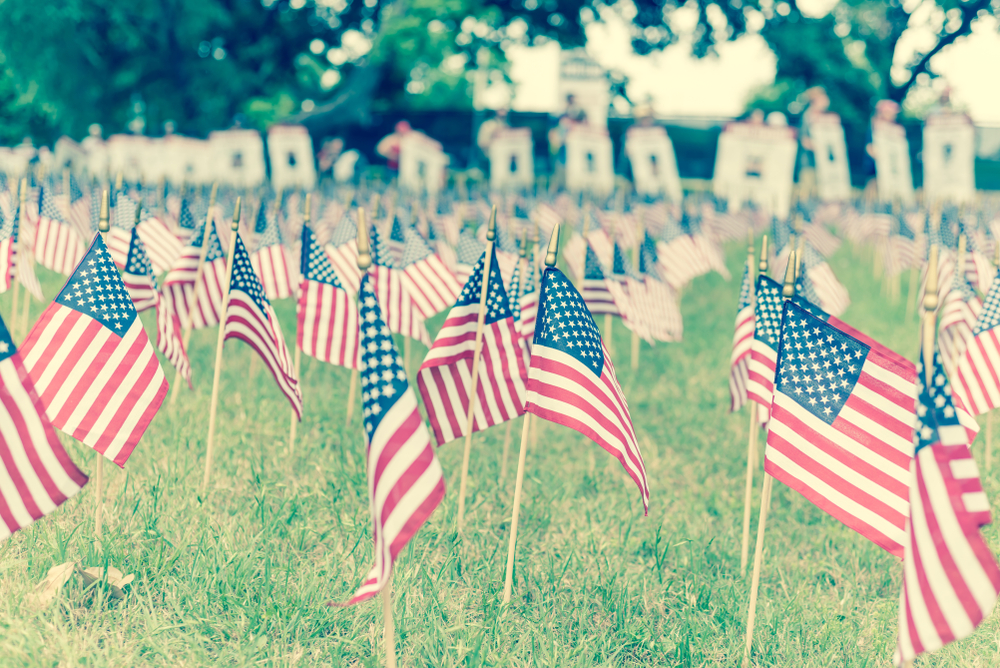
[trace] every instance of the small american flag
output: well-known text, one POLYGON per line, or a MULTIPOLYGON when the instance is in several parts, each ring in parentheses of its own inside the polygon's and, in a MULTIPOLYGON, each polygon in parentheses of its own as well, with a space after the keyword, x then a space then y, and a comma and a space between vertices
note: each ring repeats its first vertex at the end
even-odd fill
POLYGON ((253 270, 250 259, 242 240, 237 233, 235 240, 236 246, 234 253, 231 280, 224 326, 224 340, 235 338, 243 341, 256 351, 271 371, 281 391, 288 399, 297 415, 301 418, 302 410, 302 395, 277 317, 265 295, 261 284, 253 270))
POLYGON ((962 427, 939 356, 935 353, 931 384, 926 386, 923 365, 918 365, 916 419, 913 437, 915 452, 910 464, 908 488, 910 515, 904 540, 903 563, 903 584, 900 596, 898 640, 894 661, 898 667, 922 653, 934 651, 953 641, 967 637, 994 608, 1000 589, 1000 570, 988 545, 980 533, 980 527, 991 522, 989 503, 979 478, 978 468, 970 453, 968 432, 962 427))
POLYGON ((5 483, 0 486, 0 541, 7 539, 16 531, 25 527, 54 511, 57 507, 80 491, 88 479, 69 458, 46 415, 45 410, 4 323, 0 319, 0 426, 0 448, 4 455, 0 464, 0 475, 5 483))
POLYGON ((581 296, 562 272, 554 268, 547 268, 542 275, 538 322, 535 334, 528 377, 526 411, 548 420, 575 430, 589 438, 617 458, 639 489, 644 508, 648 514, 649 492, 645 469, 625 398, 618 383, 610 357, 604 346, 597 327, 581 296))
POLYGON ((209 223, 208 245, 200 282, 196 286, 197 272, 204 236, 204 227, 199 228, 190 238, 189 242, 165 278, 163 290, 165 296, 169 295, 175 310, 183 325, 199 329, 213 326, 218 323, 223 306, 224 294, 223 289, 226 279, 226 259, 214 223, 209 223), (197 291, 197 306, 193 309, 196 289, 197 291))
POLYGON ((289 251, 283 242, 280 230, 276 221, 268 221, 264 230, 258 239, 257 246, 254 252, 250 255, 251 262, 264 288, 266 297, 271 301, 286 298, 292 295, 294 282, 291 269, 292 265, 289 251))
POLYGON ((955 272, 951 288, 946 295, 940 310, 939 335, 940 352, 946 369, 954 376, 954 369, 973 337, 973 332, 982 308, 982 303, 972 287, 960 272, 955 272))
POLYGON ((616 296, 609 288, 608 282, 596 253, 588 241, 586 251, 583 278, 581 286, 581 295, 590 312, 594 314, 605 314, 618 315, 627 309, 627 295, 621 290, 616 291, 618 300, 626 303, 616 303, 616 296))
POLYGON ((841 284, 824 258, 806 241, 803 246, 804 277, 811 283, 816 296, 819 301, 818 305, 826 312, 834 316, 840 316, 851 303, 847 289, 841 284))
POLYGON ((371 267, 367 270, 373 281, 373 288, 378 296, 380 306, 386 318, 386 323, 392 332, 404 335, 430 346, 431 342, 426 328, 424 319, 415 301, 405 286, 404 272, 395 266, 386 243, 376 228, 372 228, 370 234, 371 267))
POLYGON ((297 327, 298 345, 302 352, 325 362, 353 369, 357 368, 359 349, 358 324, 358 311, 355 301, 342 286, 324 250, 316 241, 309 226, 304 226, 302 234, 301 267, 301 280, 297 312, 298 323, 297 327))
MULTIPOLYGON (((913 364, 895 355, 885 355, 877 344, 871 345, 812 315, 797 302, 785 302, 781 325, 781 337, 765 459, 765 472, 794 489, 835 518, 898 557, 902 557, 909 506, 908 490, 911 460, 913 456, 912 426, 915 422, 916 370, 913 364)), ((962 411, 963 423, 970 434, 975 435, 975 421, 962 411)))
POLYGON ((955 392, 974 415, 980 415, 1000 406, 1000 272, 997 272, 972 331, 973 336, 964 353, 958 360, 956 371, 955 392))
POLYGON ((83 242, 75 230, 63 220, 62 213, 50 189, 43 188, 40 197, 40 213, 35 240, 35 258, 42 266, 65 275, 72 274, 83 255, 85 248, 83 242))
POLYGON ((357 266, 358 254, 356 239, 357 233, 357 224, 351 214, 345 216, 335 229, 330 241, 325 248, 328 258, 336 273, 341 283, 351 295, 356 295, 360 286, 361 273, 357 266))
POLYGON ((732 348, 730 375, 729 381, 731 397, 731 412, 737 411, 748 401, 747 388, 749 380, 749 366, 751 354, 751 348, 754 337, 754 305, 751 299, 751 288, 749 274, 749 265, 744 270, 735 322, 735 329, 732 348))
POLYGON ((443 499, 445 491, 443 472, 430 443, 430 437, 420 414, 415 395, 408 383, 401 359, 382 316, 370 277, 366 275, 360 280, 359 309, 362 324, 360 330, 362 353, 360 366, 370 505, 374 543, 374 563, 365 580, 346 605, 354 604, 375 596, 388 580, 394 561, 443 499))
POLYGON ((403 273, 403 285, 411 297, 422 317, 426 319, 446 309, 454 303, 461 291, 461 285, 453 273, 447 268, 442 260, 413 229, 409 228, 405 230, 406 241, 402 253, 401 265, 403 273))
POLYGON ((184 249, 184 245, 170 230, 160 216, 147 216, 137 226, 139 234, 142 239, 156 276, 165 273, 174 265, 184 249))
POLYGON ((521 333, 530 347, 534 334, 540 293, 535 284, 535 275, 534 252, 532 251, 529 255, 526 265, 527 267, 520 299, 520 311, 521 333))
MULTIPOLYGON (((420 368, 417 382, 437 441, 440 446, 466 434, 469 404, 468 387, 471 375, 486 253, 484 252, 454 305, 420 368)), ((474 417, 473 433, 523 414, 526 372, 512 313, 496 259, 490 252, 491 268, 488 273, 487 296, 474 417)))
POLYGON ((191 371, 189 361, 184 347, 179 319, 174 309, 172 300, 159 292, 152 265, 146 253, 144 245, 137 228, 133 228, 129 251, 122 275, 122 279, 138 313, 155 306, 157 313, 157 349, 164 354, 190 386, 191 382, 191 371))
POLYGON ((135 226, 136 202, 123 192, 112 197, 111 227, 107 235, 107 246, 112 256, 119 268, 123 268, 127 258, 131 237, 131 230, 135 226))
POLYGON ((2 207, 0 207, 0 293, 6 292, 12 287, 15 276, 15 265, 17 250, 18 233, 17 218, 13 213, 5 213, 2 207))
POLYGON ((485 245, 464 229, 459 235, 456 247, 456 276, 460 284, 464 286, 467 282, 472 272, 477 259, 481 257, 485 249, 485 245))
POLYGON ((22 347, 23 359, 52 424, 93 448, 118 465, 123 466, 159 408, 167 391, 167 382, 116 266, 100 235, 96 235, 81 262, 53 303, 48 306, 29 334, 22 347))

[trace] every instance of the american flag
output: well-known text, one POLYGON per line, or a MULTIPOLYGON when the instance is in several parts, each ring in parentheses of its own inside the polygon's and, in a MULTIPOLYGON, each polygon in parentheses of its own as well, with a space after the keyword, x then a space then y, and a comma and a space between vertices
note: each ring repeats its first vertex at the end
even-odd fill
POLYGON ((336 273, 341 283, 351 295, 356 295, 360 286, 361 273, 357 266, 358 254, 356 239, 357 233, 357 224, 352 215, 347 215, 335 229, 332 238, 325 248, 328 258, 336 273))
MULTIPOLYGON (((486 256, 484 252, 438 334, 420 369, 417 381, 437 443, 441 445, 465 435, 469 405, 468 386, 471 376, 478 317, 486 256)), ((476 408, 474 414, 473 433, 523 414, 526 373, 511 310, 496 259, 490 254, 491 266, 487 280, 487 298, 478 375, 476 408)))
POLYGON ((124 193, 119 193, 112 201, 113 208, 111 218, 111 227, 107 235, 107 245, 112 257, 120 269, 124 267, 127 257, 131 239, 131 230, 135 226, 136 208, 136 203, 124 193))
POLYGON ((302 236, 301 265, 301 279, 297 311, 297 329, 298 345, 302 352, 322 361, 352 369, 357 368, 359 349, 357 305, 351 295, 343 288, 324 250, 316 241, 310 228, 304 225, 302 236))
POLYGON ((389 578, 394 561, 443 499, 445 491, 443 472, 431 445, 428 432, 419 412, 416 398, 408 383, 401 359, 382 316, 370 277, 366 275, 360 280, 359 311, 363 324, 360 330, 362 350, 360 372, 365 430, 369 496, 374 544, 374 564, 364 581, 346 605, 351 605, 372 597, 380 591, 389 578))
POLYGON ((972 340, 968 342, 965 352, 958 360, 956 370, 954 388, 956 393, 973 414, 980 415, 1000 406, 1000 272, 998 272, 986 297, 972 332, 972 340))
POLYGON ((521 327, 520 332, 528 344, 529 348, 534 336, 540 292, 535 283, 534 251, 532 251, 527 259, 526 268, 520 299, 520 319, 521 327))
POLYGON ((618 383, 610 357, 601 339, 598 329, 581 296, 562 272, 554 268, 547 268, 542 275, 538 322, 533 343, 528 379, 525 410, 545 419, 575 430, 589 438, 617 458, 639 489, 644 508, 648 514, 649 492, 645 469, 625 398, 618 383))
MULTIPOLYGON (((90 239, 97 230, 96 226, 91 225, 90 211, 91 207, 91 196, 84 193, 81 189, 75 177, 71 173, 70 180, 69 210, 67 214, 68 222, 76 231, 81 240, 90 239)), ((99 202, 100 197, 94 197, 93 199, 99 202)))
POLYGON ((447 268, 442 260, 413 229, 408 228, 405 232, 406 241, 403 249, 401 264, 403 275, 402 279, 403 285, 423 318, 427 319, 444 310, 454 303, 461 291, 461 286, 454 274, 447 268))
POLYGON ((750 268, 748 264, 744 271, 737 310, 731 358, 731 365, 729 382, 731 397, 731 412, 737 411, 748 401, 747 390, 749 378, 749 367, 752 343, 754 339, 754 304, 751 298, 750 268))
POLYGON ((472 273, 474 265, 484 252, 485 246, 475 236, 464 230, 459 235, 457 244, 455 249, 456 253, 456 276, 460 284, 464 286, 472 273))
MULTIPOLYGON (((613 293, 597 255, 587 239, 584 259, 583 276, 581 283, 581 294, 588 308, 592 314, 607 314, 618 315, 627 310, 627 297, 624 291, 618 290, 613 293), (616 303, 616 296, 619 302, 623 301, 626 303, 616 303)), ((564 253, 564 257, 570 257, 570 250, 568 247, 564 253)))
POLYGON ((960 272, 955 272, 951 288, 946 295, 940 309, 939 336, 940 351, 945 368, 949 370, 952 377, 957 363, 965 351, 969 342, 973 337, 973 333, 982 307, 982 303, 972 287, 960 272))
POLYGON ((23 359, 52 424, 93 448, 118 465, 123 466, 145 431, 167 392, 167 382, 116 266, 100 235, 96 235, 81 262, 53 303, 48 306, 29 334, 22 347, 23 359))
POLYGON ((137 228, 133 228, 131 242, 125 267, 122 273, 122 279, 138 313, 155 306, 157 317, 157 349, 162 352, 186 381, 191 385, 191 368, 183 343, 180 321, 174 309, 172 300, 162 296, 158 289, 154 271, 137 228))
POLYGON ((89 479, 72 462, 60 442, 6 327, 0 318, 0 424, 0 449, 3 453, 0 475, 4 484, 0 485, 0 541, 54 511, 57 507, 80 491, 89 479))
POLYGON ((804 242, 803 247, 804 277, 810 282, 819 300, 818 305, 826 312, 834 316, 840 316, 851 303, 847 289, 841 284, 824 258, 813 248, 809 242, 804 242))
POLYGON ((968 433, 961 426, 939 356, 935 355, 931 384, 926 386, 922 362, 917 369, 918 394, 914 435, 915 454, 910 463, 908 486, 910 514, 904 541, 903 564, 903 584, 900 596, 898 640, 894 661, 898 667, 922 653, 934 651, 953 641, 967 637, 994 608, 1000 589, 1000 570, 990 548, 980 533, 980 527, 991 522, 988 498, 983 489, 976 464, 970 453, 968 433))
POLYGON ((238 233, 235 238, 236 247, 234 252, 232 273, 224 327, 224 340, 235 338, 243 341, 256 351, 271 371, 281 391, 288 399, 300 420, 302 412, 302 395, 277 317, 265 295, 261 284, 253 270, 250 258, 238 233))
POLYGON ((401 262, 407 241, 406 232, 413 231, 409 224, 404 225, 400 217, 404 215, 402 209, 397 209, 392 217, 389 227, 389 233, 387 236, 386 243, 394 263, 397 264, 401 262))
POLYGON ((191 237, 188 244, 164 279, 163 296, 170 300, 183 325, 198 329, 213 326, 219 322, 224 300, 223 286, 226 280, 226 259, 214 223, 210 223, 206 253, 200 281, 195 285, 204 236, 204 228, 199 228, 191 237), (193 310, 196 288, 197 292, 197 305, 193 310))
POLYGON ((269 300, 283 299, 292 295, 294 283, 290 253, 283 241, 279 227, 276 221, 269 221, 258 239, 257 247, 250 257, 252 265, 264 288, 265 294, 269 300))
POLYGON ((75 230, 63 220, 62 213, 51 190, 43 188, 40 197, 40 213, 35 240, 35 257, 42 266, 65 275, 72 274, 83 255, 85 248, 83 242, 75 230))
POLYGON ((404 273, 393 264, 388 247, 376 228, 372 228, 370 234, 371 265, 368 272, 373 281, 373 288, 378 296, 380 305, 386 318, 386 323, 392 332, 404 335, 430 346, 431 341, 425 325, 425 321, 415 301, 405 286, 404 273))
POLYGON ((150 259, 155 275, 160 275, 168 271, 177 261, 184 249, 184 245, 170 230, 160 216, 148 216, 136 226, 150 259))
POLYGON ((17 217, 12 213, 6 213, 0 207, 0 293, 5 292, 12 287, 15 276, 15 265, 17 249, 18 234, 17 217))
MULTIPOLYGON (((902 557, 909 506, 908 494, 910 463, 913 455, 912 426, 915 422, 916 370, 913 364, 895 354, 887 355, 870 339, 871 345, 814 316, 797 302, 785 303, 781 324, 781 337, 765 459, 765 471, 801 494, 835 518, 898 557, 902 557)), ((978 428, 973 419, 962 411, 963 424, 972 436, 978 428)))

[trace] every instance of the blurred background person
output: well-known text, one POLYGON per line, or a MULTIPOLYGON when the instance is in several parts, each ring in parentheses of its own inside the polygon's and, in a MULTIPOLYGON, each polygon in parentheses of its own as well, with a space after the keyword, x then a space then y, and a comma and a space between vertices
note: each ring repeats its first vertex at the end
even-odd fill
POLYGON ((399 166, 399 157, 402 138, 413 130, 408 121, 402 120, 395 124, 394 132, 381 139, 376 146, 376 152, 387 160, 387 166, 393 172, 398 172, 399 166))

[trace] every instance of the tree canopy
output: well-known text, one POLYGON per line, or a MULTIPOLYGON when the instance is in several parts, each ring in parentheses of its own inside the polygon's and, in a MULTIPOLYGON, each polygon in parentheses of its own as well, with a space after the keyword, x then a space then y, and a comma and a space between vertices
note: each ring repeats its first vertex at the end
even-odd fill
POLYGON ((2 143, 18 142, 26 133, 45 143, 64 133, 79 138, 93 121, 104 125, 106 132, 121 131, 138 117, 154 135, 168 119, 176 122, 179 132, 197 135, 240 121, 255 128, 317 108, 362 120, 372 111, 391 109, 463 108, 471 104, 471 75, 485 53, 493 71, 505 75, 505 50, 515 44, 538 44, 554 40, 567 47, 585 44, 587 24, 616 11, 630 24, 632 48, 642 56, 687 39, 695 56, 711 57, 719 43, 758 31, 777 55, 777 78, 752 104, 795 114, 802 90, 821 83, 830 89, 833 106, 849 124, 865 125, 873 101, 881 96, 903 102, 911 90, 933 76, 932 57, 971 31, 976 19, 999 10, 995 0, 926 0, 904 4, 901 0, 840 0, 826 17, 809 17, 791 0, 620 0, 610 5, 592 0, 133 0, 0 0, 0 137, 2 143), (919 11, 935 36, 931 45, 904 62, 900 39, 919 11), (681 7, 698 15, 693 28, 680 34, 672 18, 681 7))

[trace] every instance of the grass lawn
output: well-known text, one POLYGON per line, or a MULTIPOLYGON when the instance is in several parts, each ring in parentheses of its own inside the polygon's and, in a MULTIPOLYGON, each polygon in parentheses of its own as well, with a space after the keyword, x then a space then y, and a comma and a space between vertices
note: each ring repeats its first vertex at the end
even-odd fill
MULTIPOLYGON (((379 599, 344 609, 323 604, 348 599, 372 563, 372 548, 360 406, 351 424, 344 423, 349 372, 303 357, 305 416, 294 451, 288 453, 289 405, 250 348, 233 341, 226 347, 212 490, 200 495, 216 330, 196 332, 190 345, 196 388, 183 391, 175 408, 164 405, 124 470, 105 465, 106 506, 103 550, 93 544, 93 484, 46 518, 0 545, 0 666, 382 666, 382 620, 379 599), (40 612, 25 604, 25 597, 51 566, 73 559, 88 567, 108 563, 137 576, 124 602, 71 580, 55 603, 40 612)), ((733 244, 728 252, 732 281, 712 275, 699 278, 683 292, 684 342, 643 348, 638 373, 629 368, 629 332, 616 320, 614 334, 617 366, 645 458, 651 491, 650 515, 644 518, 638 491, 615 460, 573 431, 544 422, 528 455, 512 605, 500 608, 520 423, 513 424, 509 473, 500 480, 504 425, 474 438, 466 529, 461 538, 454 533, 462 442, 438 449, 448 485, 445 501, 400 557, 393 579, 400 666, 736 666, 742 654, 749 587, 739 568, 748 415, 728 413, 728 364, 743 248, 733 244)), ((764 552, 754 658, 759 666, 856 668, 889 665, 896 636, 901 569, 896 559, 833 520, 787 487, 775 482, 764 552)), ((917 320, 905 321, 903 302, 890 304, 872 279, 870 264, 845 245, 831 262, 854 302, 842 318, 913 360, 918 342, 917 320)), ((994 613, 972 637, 916 662, 918 666, 1000 666, 1000 617, 994 613)), ((74 461, 87 473, 94 472, 94 452, 64 437, 74 461)), ((294 303, 276 303, 288 343, 294 342, 294 303)), ((49 299, 58 291, 62 278, 39 269, 49 299)), ((1000 532, 994 524, 984 530, 994 552, 1000 552, 1000 532)), ((994 502, 1000 487, 995 470, 983 480, 994 502)), ((0 314, 9 319, 10 293, 0 296, 0 314)), ((754 480, 756 504, 763 469, 758 467, 754 480)), ((425 350, 415 343, 413 369, 425 350)), ((982 461, 982 436, 972 451, 982 461)), ((152 337, 152 312, 143 316, 152 337)))

